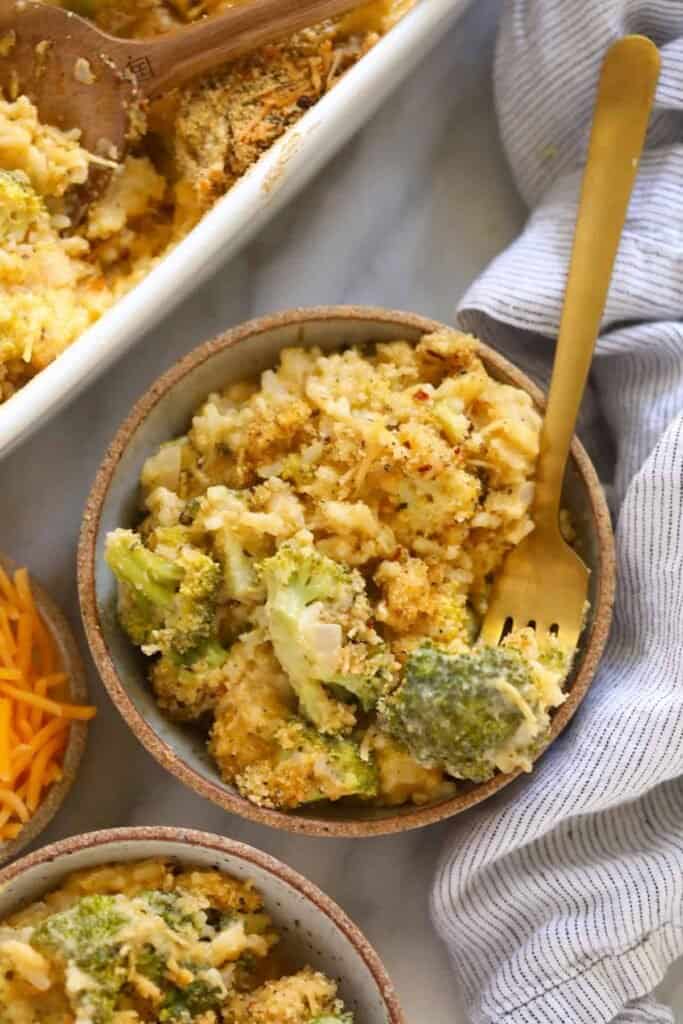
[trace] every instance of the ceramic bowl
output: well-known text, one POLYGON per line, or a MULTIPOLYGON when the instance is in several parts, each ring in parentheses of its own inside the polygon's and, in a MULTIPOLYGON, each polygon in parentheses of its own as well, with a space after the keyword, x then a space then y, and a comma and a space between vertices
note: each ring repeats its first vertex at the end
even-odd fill
MULTIPOLYGON (((79 592, 86 634, 100 674, 117 707, 142 743, 174 776, 225 809, 270 826, 314 835, 364 836, 403 831, 444 819, 467 809, 505 786, 519 773, 499 774, 485 784, 459 784, 457 795, 430 805, 379 809, 329 805, 288 813, 253 806, 221 779, 206 750, 203 736, 166 719, 157 707, 146 681, 144 660, 119 627, 115 612, 116 584, 102 557, 106 534, 115 527, 134 525, 138 511, 138 482, 143 462, 163 442, 186 431, 194 411, 209 392, 232 381, 248 378, 275 364, 281 348, 294 345, 334 349, 347 344, 403 338, 412 342, 444 325, 412 314, 357 307, 325 307, 292 311, 252 321, 200 346, 166 372, 138 402, 117 433, 99 469, 85 511, 78 553, 79 592)), ((610 622, 614 583, 613 541, 608 508, 594 469, 582 445, 574 439, 563 500, 575 519, 580 553, 591 569, 590 612, 574 668, 568 682, 568 699, 553 715, 551 739, 555 738, 569 721, 590 684, 605 642, 610 622)), ((528 378, 493 350, 482 344, 480 354, 491 374, 526 390, 541 408, 544 397, 528 378)))
MULTIPOLYGON (((88 723, 75 721, 71 724, 68 743, 64 755, 63 778, 49 789, 46 797, 18 836, 12 840, 0 842, 0 864, 15 857, 44 830, 54 817, 64 801, 75 780, 85 747, 88 723)), ((82 704, 89 702, 85 672, 78 648, 69 624, 58 607, 40 584, 31 576, 32 592, 36 606, 54 639, 63 668, 69 676, 68 700, 73 703, 82 704)), ((13 573, 17 566, 12 560, 0 554, 0 564, 8 573, 13 573)))
POLYGON ((288 960, 296 970, 308 964, 340 982, 339 993, 360 1024, 405 1024, 393 986, 378 956, 360 931, 337 905, 309 881, 279 861, 249 846, 207 833, 175 828, 145 827, 107 830, 76 836, 44 848, 0 871, 0 921, 59 886, 68 873, 111 863, 120 863, 158 857, 168 857, 186 866, 218 869, 238 878, 251 880, 264 897, 265 906, 286 943, 288 960))

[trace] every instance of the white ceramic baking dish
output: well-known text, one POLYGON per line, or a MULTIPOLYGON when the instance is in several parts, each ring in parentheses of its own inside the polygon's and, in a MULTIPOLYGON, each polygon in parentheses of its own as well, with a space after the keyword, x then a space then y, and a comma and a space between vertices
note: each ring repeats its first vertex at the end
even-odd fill
POLYGON ((0 407, 0 457, 17 445, 103 371, 261 228, 287 201, 293 197, 370 116, 394 88, 404 79, 448 27, 467 7, 471 0, 419 0, 418 4, 293 127, 287 132, 214 207, 201 222, 136 288, 123 298, 54 362, 0 407))

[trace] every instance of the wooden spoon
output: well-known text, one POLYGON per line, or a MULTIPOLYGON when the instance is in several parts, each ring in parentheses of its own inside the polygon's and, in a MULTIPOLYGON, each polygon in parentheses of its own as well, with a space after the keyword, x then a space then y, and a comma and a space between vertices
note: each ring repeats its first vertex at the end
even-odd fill
POLYGON ((35 104, 42 122, 66 129, 80 128, 82 146, 99 156, 121 161, 130 143, 144 131, 144 103, 263 44, 358 6, 358 0, 255 0, 178 31, 147 39, 123 39, 108 35, 88 21, 67 10, 31 0, 0 0, 0 88, 10 99, 25 93, 35 104))

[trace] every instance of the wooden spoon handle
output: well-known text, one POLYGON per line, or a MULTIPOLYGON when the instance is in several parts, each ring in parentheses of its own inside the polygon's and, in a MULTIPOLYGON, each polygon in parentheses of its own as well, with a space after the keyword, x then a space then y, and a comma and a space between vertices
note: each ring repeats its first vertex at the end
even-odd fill
POLYGON ((148 98, 153 98, 266 43, 300 29, 339 15, 358 5, 358 0, 252 0, 248 4, 236 6, 221 14, 164 36, 143 40, 117 40, 119 51, 125 50, 125 63, 136 75, 140 92, 148 98))
POLYGON ((602 319, 613 267, 645 139, 648 121, 654 98, 660 62, 657 46, 647 38, 634 35, 621 38, 609 50, 602 66, 576 222, 574 239, 545 418, 542 429, 537 470, 534 516, 537 522, 545 518, 557 523, 564 471, 577 417, 602 319))

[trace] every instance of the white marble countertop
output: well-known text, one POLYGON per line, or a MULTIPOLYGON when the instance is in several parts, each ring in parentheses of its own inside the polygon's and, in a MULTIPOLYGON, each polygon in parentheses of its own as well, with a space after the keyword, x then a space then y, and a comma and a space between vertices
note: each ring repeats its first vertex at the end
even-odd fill
MULTIPOLYGON (((164 368, 199 342, 225 328, 257 314, 304 304, 355 302, 410 309, 448 321, 468 282, 518 231, 525 213, 509 176, 499 144, 492 103, 490 73, 495 25, 502 0, 478 0, 415 74, 315 183, 264 231, 255 242, 147 337, 111 371, 0 466, 0 548, 31 568, 63 606, 82 641, 74 575, 75 550, 83 505, 102 452, 134 400, 164 368)), ((363 928, 386 962, 411 1024, 464 1024, 465 1019, 444 952, 430 928, 427 899, 433 867, 448 826, 372 840, 335 842, 280 834, 231 816, 206 803, 166 775, 136 741, 113 708, 90 665, 91 694, 100 709, 77 786, 59 817, 40 842, 91 829, 128 824, 173 824, 205 828, 257 845, 302 871, 334 897, 363 928)), ((668 984, 665 992, 683 1008, 682 970, 668 984)), ((450 827, 467 827, 465 817, 450 827)))

